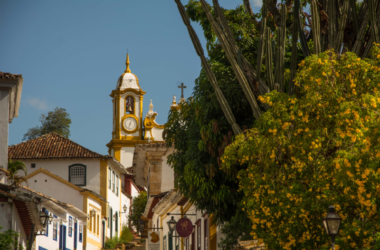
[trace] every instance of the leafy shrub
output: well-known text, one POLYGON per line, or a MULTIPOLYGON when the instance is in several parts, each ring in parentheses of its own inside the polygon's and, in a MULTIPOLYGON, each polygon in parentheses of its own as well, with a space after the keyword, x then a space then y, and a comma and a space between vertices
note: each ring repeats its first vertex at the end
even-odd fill
POLYGON ((244 208, 252 221, 253 237, 273 250, 318 249, 329 249, 331 240, 325 233, 322 222, 329 205, 334 205, 339 215, 343 219, 339 236, 336 240, 336 249, 380 249, 372 247, 375 234, 380 231, 380 218, 378 214, 380 189, 380 131, 379 127, 380 111, 380 49, 378 45, 373 48, 371 59, 362 59, 351 53, 346 53, 341 56, 328 52, 313 55, 302 61, 295 80, 299 90, 297 97, 273 91, 259 98, 272 107, 256 123, 255 127, 236 137, 235 141, 226 149, 222 160, 224 169, 232 173, 236 165, 245 166, 238 174, 240 189, 246 194, 243 200, 244 208))
POLYGON ((105 243, 105 249, 114 249, 116 248, 116 244, 121 243, 119 237, 117 236, 113 237, 112 238, 107 240, 105 243))
POLYGON ((124 243, 127 243, 133 240, 134 236, 130 229, 127 225, 123 225, 121 233, 120 240, 121 241, 124 243))
POLYGON ((132 226, 132 228, 137 229, 139 228, 139 223, 141 216, 145 209, 147 202, 147 192, 143 191, 145 192, 140 192, 138 196, 133 198, 132 207, 132 212, 128 217, 129 220, 132 226))
MULTIPOLYGON (((3 250, 23 249, 25 249, 21 246, 18 246, 18 240, 20 236, 19 233, 18 233, 13 230, 10 229, 4 232, 0 232, 0 249, 3 250)), ((1 229, 2 229, 1 225, 0 228, 1 229)))

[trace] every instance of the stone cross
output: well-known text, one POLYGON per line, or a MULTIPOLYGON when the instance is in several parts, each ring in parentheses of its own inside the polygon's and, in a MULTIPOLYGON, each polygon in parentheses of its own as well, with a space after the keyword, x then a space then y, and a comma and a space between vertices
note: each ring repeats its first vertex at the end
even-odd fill
POLYGON ((177 87, 180 88, 181 88, 181 99, 184 98, 183 92, 184 88, 185 88, 187 87, 183 85, 185 84, 181 83, 181 85, 177 87))

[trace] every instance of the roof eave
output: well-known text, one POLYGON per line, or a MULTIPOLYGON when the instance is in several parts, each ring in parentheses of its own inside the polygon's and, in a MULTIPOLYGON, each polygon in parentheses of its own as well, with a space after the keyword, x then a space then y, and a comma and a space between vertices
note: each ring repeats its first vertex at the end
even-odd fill
POLYGON ((11 123, 14 117, 18 117, 21 98, 22 89, 23 83, 23 79, 24 78, 21 77, 14 79, 0 79, 0 88, 5 88, 9 90, 9 123, 11 123))

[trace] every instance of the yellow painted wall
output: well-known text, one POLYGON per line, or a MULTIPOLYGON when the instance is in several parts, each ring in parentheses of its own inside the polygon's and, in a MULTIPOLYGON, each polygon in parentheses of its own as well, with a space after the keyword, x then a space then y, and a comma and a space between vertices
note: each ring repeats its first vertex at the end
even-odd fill
MULTIPOLYGON (((87 215, 88 213, 88 197, 87 195, 83 195, 83 213, 84 211, 87 215)), ((83 228, 83 247, 86 247, 87 243, 87 225, 84 225, 83 228)))

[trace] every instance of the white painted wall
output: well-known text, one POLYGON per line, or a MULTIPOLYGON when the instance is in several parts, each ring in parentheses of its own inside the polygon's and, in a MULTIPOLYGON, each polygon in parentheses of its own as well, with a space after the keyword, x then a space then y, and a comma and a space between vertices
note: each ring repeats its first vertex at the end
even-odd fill
POLYGON ((124 213, 122 213, 120 215, 120 221, 122 226, 124 225, 128 225, 128 216, 131 206, 131 201, 127 196, 122 193, 121 200, 121 204, 122 210, 120 211, 124 213), (124 205, 128 206, 125 214, 123 208, 124 205))
POLYGON ((133 147, 122 147, 121 149, 120 156, 121 160, 120 163, 126 168, 131 167, 133 163, 133 157, 135 148, 133 147))
POLYGON ((0 232, 3 232, 11 228, 11 222, 12 214, 11 205, 6 201, 0 201, 0 215, 1 213, 0 220, 0 226, 2 226, 2 229, 0 229, 0 232))
POLYGON ((155 127, 152 128, 152 133, 155 141, 164 141, 164 139, 162 137, 163 129, 159 129, 155 127))
POLYGON ((9 114, 9 90, 3 89, 1 90, 0 91, 0 168, 2 167, 6 169, 9 167, 7 167, 8 155, 8 138, 9 114))
POLYGON ((139 192, 137 188, 132 184, 132 188, 131 192, 132 200, 135 196, 136 198, 139 194, 139 192))
MULTIPOLYGON (((35 171, 40 168, 44 168, 54 174, 57 175, 66 180, 69 181, 69 166, 76 164, 82 164, 86 166, 86 186, 82 186, 82 187, 93 191, 100 194, 100 159, 60 159, 38 160, 33 160, 25 159, 21 160, 24 162, 27 168, 27 173, 29 174, 35 171), (36 164, 36 168, 31 168, 32 163, 36 164)), ((53 194, 52 197, 56 197, 53 194)))
MULTIPOLYGON (((79 241, 79 225, 84 223, 78 220, 78 227, 77 225, 78 231, 75 233, 75 226, 74 221, 75 215, 69 213, 65 213, 62 221, 56 214, 52 213, 59 218, 54 218, 51 224, 49 224, 47 228, 48 234, 47 236, 43 235, 37 236, 35 244, 36 244, 36 250, 40 247, 50 250, 54 250, 59 249, 60 234, 61 228, 60 221, 64 227, 66 225, 66 249, 74 250, 74 234, 77 233, 77 250, 83 250, 83 241, 81 242, 79 241), (53 224, 57 222, 57 236, 56 241, 53 237, 53 224), (69 236, 69 221, 70 215, 73 219, 72 220, 73 225, 72 232, 71 236, 69 236)), ((49 211, 49 207, 45 208, 49 211)))
MULTIPOLYGON (((108 182, 107 185, 107 199, 109 207, 107 212, 109 219, 112 219, 112 237, 116 236, 117 235, 119 236, 121 231, 121 221, 119 216, 119 212, 122 211, 121 198, 122 195, 121 190, 121 180, 122 176, 118 170, 112 167, 114 166, 110 165, 109 166, 111 169, 111 173, 114 171, 116 175, 120 176, 119 177, 118 182, 119 180, 119 191, 117 196, 116 193, 116 183, 115 186, 115 194, 112 190, 112 184, 110 189, 109 187, 108 189, 108 182), (116 221, 113 220, 113 216, 116 212, 118 213, 118 217, 119 217, 118 221, 119 225, 117 234, 116 234, 115 229, 115 225, 116 221), (111 215, 109 212, 109 208, 113 208, 112 209, 113 214, 111 215)), ((107 221, 107 227, 106 225, 107 231, 107 237, 109 238, 111 234, 111 229, 108 225, 109 221, 107 221)), ((109 173, 109 171, 107 171, 107 176, 109 173)), ((107 181, 108 181, 108 175, 107 177, 107 181)), ((111 175, 111 179, 112 181, 112 177, 111 175)))
MULTIPOLYGON (((71 204, 82 210, 83 210, 83 197, 78 190, 75 189, 43 173, 39 173, 28 180, 28 187, 35 191, 39 192, 63 202, 71 204)), ((25 182, 21 184, 25 186, 25 182)))
POLYGON ((174 171, 167 162, 167 154, 165 154, 162 158, 162 175, 161 188, 161 192, 165 192, 174 189, 174 171))

